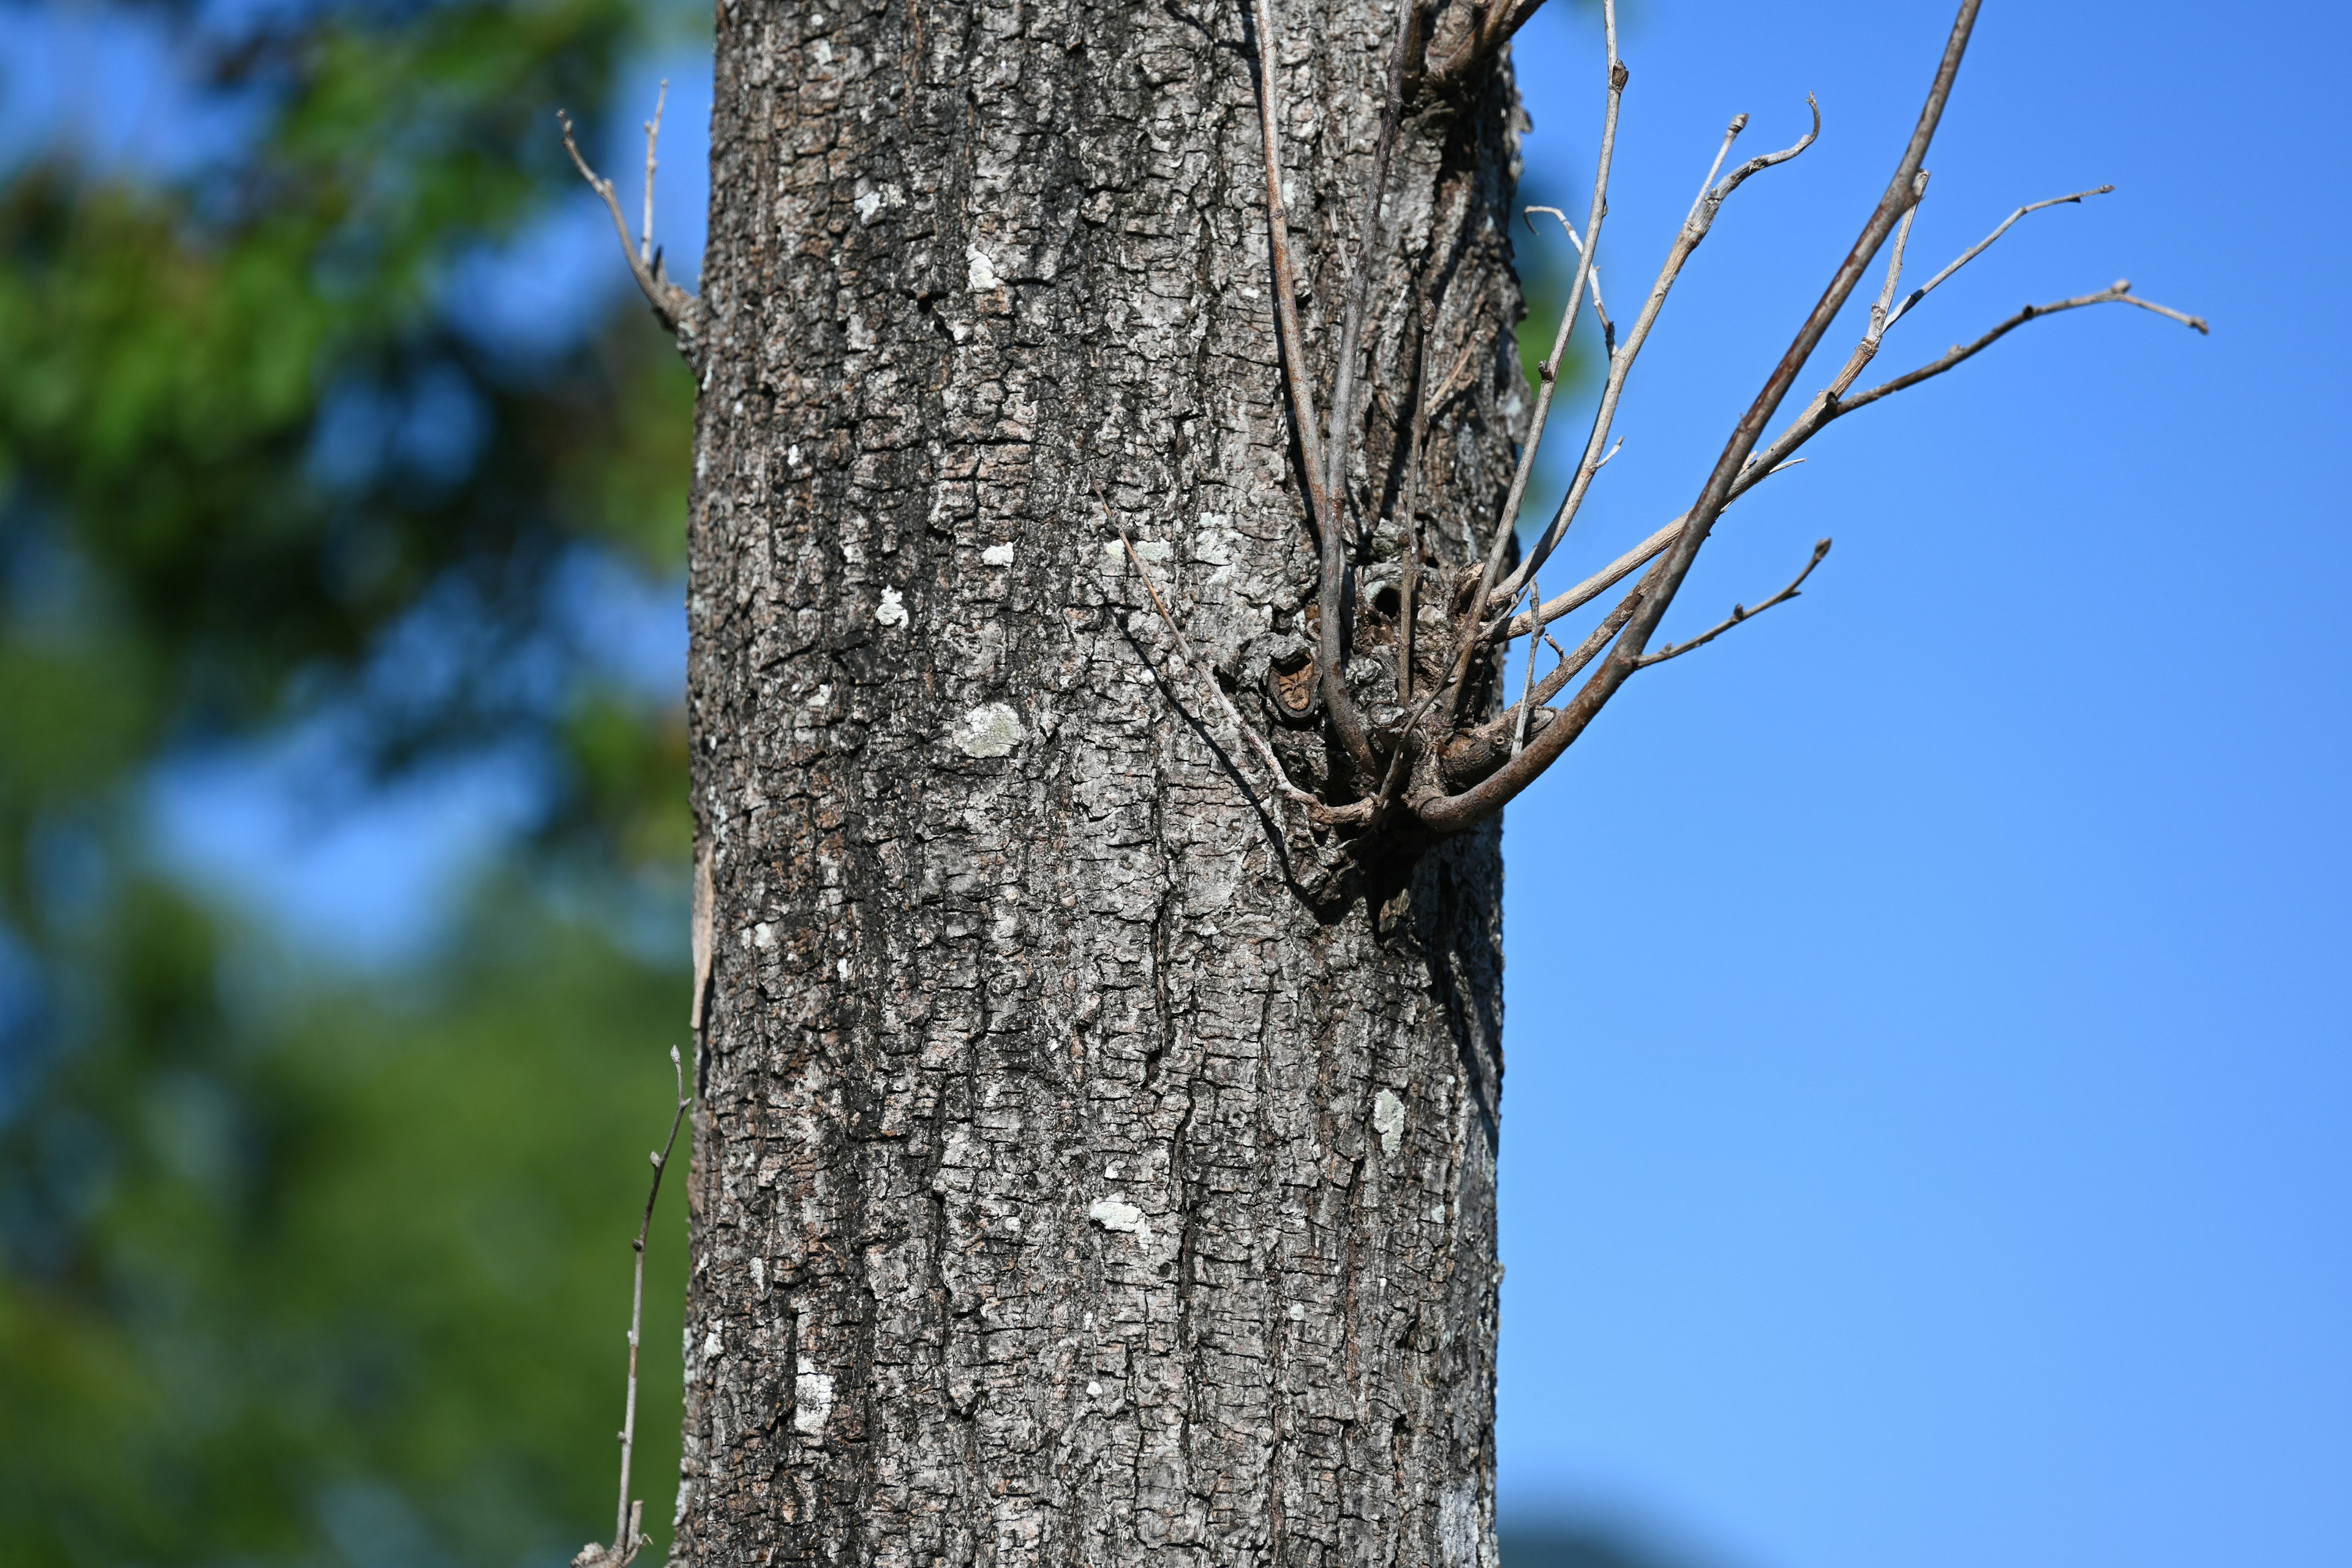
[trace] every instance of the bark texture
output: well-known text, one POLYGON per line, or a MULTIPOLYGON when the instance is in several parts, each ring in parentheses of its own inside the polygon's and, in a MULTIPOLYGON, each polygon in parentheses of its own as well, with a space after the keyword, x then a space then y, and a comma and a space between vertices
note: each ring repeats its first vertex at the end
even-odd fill
MULTIPOLYGON (((1238 5, 747 1, 720 7, 690 598, 695 812, 712 872, 715 963, 698 1079, 686 1443, 676 1557, 693 1563, 1492 1564, 1496 1144, 1500 1088, 1500 829, 1494 824, 1335 892, 1281 831, 1205 681, 1218 679, 1310 787, 1327 766, 1319 733, 1276 719, 1262 682, 1304 649, 1315 578, 1274 339, 1250 29, 1238 5), (1181 658, 1106 516, 1120 519, 1210 671, 1181 658)), ((1492 522, 1521 412, 1507 232, 1517 112, 1507 70, 1408 118, 1387 205, 1395 254, 1376 278, 1370 353, 1394 404, 1468 345, 1479 372, 1434 424, 1424 570, 1449 581, 1492 522), (1425 288, 1433 338, 1416 356, 1412 300, 1425 288)), ((1396 11, 1368 0, 1297 1, 1276 18, 1293 205, 1322 377, 1360 217, 1396 11)), ((1359 542, 1358 638, 1391 637, 1398 530, 1359 542)), ((1395 489, 1394 421, 1377 408, 1356 492, 1367 516, 1395 489)))

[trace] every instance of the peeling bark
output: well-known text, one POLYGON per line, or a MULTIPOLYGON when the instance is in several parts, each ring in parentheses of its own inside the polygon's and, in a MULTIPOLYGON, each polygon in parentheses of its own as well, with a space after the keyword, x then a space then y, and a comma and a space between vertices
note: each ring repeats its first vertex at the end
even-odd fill
MULTIPOLYGON (((1491 1563, 1501 980, 1499 825, 1487 825, 1336 890, 1322 884, 1200 683, 1215 678, 1309 788, 1339 765, 1315 725, 1284 722, 1267 691, 1310 635, 1317 566, 1276 363, 1249 30, 1237 5, 741 4, 720 8, 689 598, 694 808, 710 879, 710 981, 697 1077, 686 1438, 676 1558, 698 1563, 1491 1563), (1182 660, 1105 513, 1117 516, 1209 671, 1182 660)), ((1507 486, 1521 400, 1507 211, 1517 168, 1517 98, 1505 68, 1409 115, 1398 149, 1367 352, 1394 401, 1470 342, 1490 365, 1432 426, 1424 573, 1456 578, 1507 486), (1430 350, 1412 342, 1417 287, 1432 289, 1430 350)), ((1360 0, 1328 0, 1276 20, 1311 342, 1328 345, 1357 234, 1395 11, 1360 0)), ((1355 637, 1388 639, 1398 539, 1387 524, 1360 552, 1355 637)), ((1395 485, 1396 430, 1375 399, 1353 488, 1371 513, 1395 485)), ((1376 722, 1395 693, 1359 694, 1376 722)))

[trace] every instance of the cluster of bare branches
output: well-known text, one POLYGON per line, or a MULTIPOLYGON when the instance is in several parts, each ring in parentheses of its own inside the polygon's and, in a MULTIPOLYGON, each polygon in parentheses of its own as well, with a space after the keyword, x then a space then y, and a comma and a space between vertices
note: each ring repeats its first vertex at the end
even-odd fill
MULTIPOLYGON (((1903 292, 1904 250, 1929 176, 1923 165, 1981 3, 1964 0, 1912 135, 1882 199, 1730 436, 1690 508, 1624 555, 1548 600, 1538 585, 1610 456, 1612 429, 1628 379, 1675 283, 1732 195, 1752 176, 1800 155, 1819 135, 1821 116, 1794 145, 1723 169, 1748 116, 1735 117, 1640 309, 1622 331, 1604 303, 1597 263, 1627 70, 1619 56, 1614 0, 1603 0, 1607 89, 1596 176, 1582 233, 1559 209, 1530 207, 1557 220, 1578 256, 1516 468, 1475 573, 1447 587, 1443 676, 1433 690, 1413 691, 1418 573, 1425 566, 1415 510, 1430 414, 1454 395, 1468 354, 1442 378, 1416 367, 1417 396, 1401 426, 1405 474, 1393 511, 1404 554, 1397 635, 1387 655, 1348 648, 1349 539, 1369 540, 1379 516, 1348 520, 1347 458, 1360 430, 1362 346, 1392 154, 1402 118, 1420 95, 1447 90, 1492 59, 1540 0, 1406 1, 1402 7, 1351 273, 1345 289, 1327 420, 1318 412, 1283 189, 1282 117, 1269 0, 1252 0, 1276 321, 1307 515, 1319 552, 1311 679, 1335 756, 1318 795, 1287 778, 1262 737, 1242 726, 1285 797, 1354 842, 1379 827, 1445 837, 1487 818, 1544 773, 1635 672, 1686 653, 1796 595, 1830 547, 1822 539, 1793 582, 1696 636, 1653 648, 1652 640, 1727 506, 1789 464, 1832 421, 1951 369, 2036 317, 2107 302, 2138 306, 2205 332, 2203 321, 2132 295, 2128 283, 2022 310, 1978 338, 1882 384, 1853 391, 1892 327, 2021 218, 2042 208, 2106 193, 2107 185, 2024 205, 1927 281, 1903 292), (1588 301, 1605 354, 1605 374, 1580 459, 1558 509, 1515 565, 1508 558, 1570 340, 1588 301), (1835 377, 1769 443, 1763 433, 1832 324, 1891 237, 1892 247, 1866 331, 1835 377), (1350 682, 1352 658, 1392 657, 1397 717, 1370 722, 1350 682), (1639 572, 1641 575, 1571 652, 1551 639, 1550 626, 1639 572), (1516 700, 1491 700, 1505 649, 1528 638, 1527 679, 1516 700), (1539 646, 1552 650, 1553 665, 1538 676, 1539 646)), ((1155 586, 1152 602, 1176 629, 1155 586)))
MULTIPOLYGON (((1803 446, 1833 421, 1956 367, 2032 320, 2096 304, 2134 305, 2206 332, 2204 321, 2133 295, 2128 283, 2022 309, 1978 338, 1878 384, 1853 390, 1894 326, 2027 215, 2109 192, 2107 185, 2023 205, 1927 281, 1903 291, 1906 247, 1929 178, 1924 164, 1982 1, 1963 0, 1915 128, 1882 198, 1727 439, 1690 508, 1617 559, 1549 599, 1539 585, 1606 462, 1621 397, 1672 289, 1728 199, 1753 176, 1802 154, 1821 132, 1820 107, 1808 96, 1812 125, 1793 145, 1724 168, 1748 116, 1735 116, 1639 310, 1622 329, 1606 308, 1597 260, 1628 72, 1619 55, 1614 0, 1602 0, 1607 77, 1596 174, 1583 231, 1558 208, 1528 207, 1557 221, 1578 258, 1516 467, 1476 568, 1437 584, 1441 648, 1419 649, 1426 552, 1420 531, 1423 458, 1433 421, 1467 384, 1475 337, 1441 375, 1427 362, 1430 290, 1415 289, 1408 407, 1374 392, 1403 447, 1402 485, 1370 509, 1349 493, 1349 457, 1365 442, 1365 342, 1393 157, 1406 113, 1434 96, 1463 98, 1542 0, 1403 0, 1332 363, 1328 410, 1318 410, 1315 370, 1297 304, 1299 273, 1284 195, 1281 101, 1269 0, 1246 0, 1255 40, 1274 309, 1306 516, 1318 552, 1310 659, 1269 686, 1268 699, 1285 717, 1319 719, 1328 743, 1321 776, 1302 784, 1220 686, 1213 696, 1282 800, 1349 848, 1387 835, 1424 841, 1465 831, 1495 814, 1550 767, 1636 672, 1694 650, 1797 594, 1831 547, 1825 538, 1789 584, 1684 641, 1650 645, 1725 510, 1759 482, 1794 464, 1803 446), (1510 555, 1571 339, 1589 302, 1606 366, 1582 451, 1559 506, 1516 563, 1510 555), (1395 525, 1402 558, 1394 636, 1385 650, 1349 647, 1355 574, 1350 543, 1367 548, 1381 523, 1395 525), (1890 252, 1865 331, 1835 376, 1769 442, 1764 431, 1883 247, 1890 252), (1641 574, 1571 651, 1553 639, 1552 625, 1641 574), (1527 638, 1526 679, 1516 700, 1495 700, 1507 651, 1527 638), (1370 717, 1355 693, 1368 672, 1397 698, 1370 717), (1423 653, 1441 674, 1428 689, 1415 689, 1423 653)), ((701 301, 667 278, 650 230, 660 104, 647 124, 644 225, 634 241, 613 185, 586 164, 563 119, 564 142, 580 172, 607 205, 635 281, 691 361, 700 355, 701 301)), ((1126 554, 1189 662, 1203 669, 1132 543, 1126 554)))

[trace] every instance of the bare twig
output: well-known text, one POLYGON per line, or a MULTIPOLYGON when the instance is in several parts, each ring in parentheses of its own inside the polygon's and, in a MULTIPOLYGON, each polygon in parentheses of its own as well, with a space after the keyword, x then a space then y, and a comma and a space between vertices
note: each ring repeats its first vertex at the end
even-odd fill
POLYGON ((690 1100, 684 1085, 681 1055, 675 1046, 669 1053, 677 1085, 677 1103, 669 1135, 662 1150, 649 1155, 653 1174, 639 1231, 634 1240, 634 1278, 625 1421, 618 1436, 621 1449, 619 1488, 614 1542, 609 1547, 592 1542, 572 1558, 573 1568, 626 1568, 647 1541, 641 1531, 643 1503, 629 1498, 638 1390, 638 1367, 643 1314, 646 1248, 663 1174, 673 1153, 690 1100))
POLYGON ((653 263, 652 237, 657 142, 667 93, 667 79, 662 79, 653 118, 645 122, 646 141, 645 175, 643 200, 643 215, 639 249, 639 258, 649 268, 653 263))
POLYGON ((651 251, 651 174, 658 121, 658 109, 656 121, 647 122, 648 143, 647 155, 648 186, 646 205, 646 229, 642 245, 633 241, 613 183, 596 174, 576 145, 573 123, 566 111, 557 111, 564 145, 579 172, 607 206, 633 276, 659 321, 681 340, 681 346, 690 352, 699 337, 701 301, 663 275, 658 256, 651 251))
MULTIPOLYGON (((1539 644, 1546 640, 1539 632, 1528 640, 1522 698, 1517 705, 1512 750, 1515 755, 1524 748, 1528 711, 1532 704, 1536 682, 1535 668, 1539 644)), ((1530 593, 1533 602, 1540 605, 1540 586, 1530 579, 1530 593)))
POLYGON ((1345 683, 1340 647, 1341 598, 1344 576, 1339 524, 1326 482, 1312 385, 1296 301, 1296 276, 1283 192, 1279 97, 1275 68, 1276 43, 1267 0, 1252 0, 1259 67, 1260 114, 1268 212, 1270 259, 1274 275, 1278 331, 1305 475, 1309 511, 1319 546, 1318 624, 1315 659, 1327 713, 1342 746, 1360 769, 1369 773, 1376 767, 1370 742, 1345 683))
POLYGON ((1911 139, 1884 195, 1820 299, 1727 440, 1675 542, 1658 563, 1656 586, 1643 595, 1610 653, 1565 709, 1522 753, 1466 791, 1427 803, 1419 809, 1423 824, 1438 833, 1459 831, 1501 808, 1564 752, 1636 669, 1651 636, 1690 570, 1769 420, 1914 196, 1914 183, 1946 105, 1981 2, 1963 0, 1911 139))
POLYGON ((1936 360, 1868 390, 1840 401, 1829 411, 1828 418, 1838 417, 1941 374, 1967 361, 2027 321, 2073 310, 2107 303, 2127 304, 2154 312, 2210 336, 2210 326, 2205 320, 2141 298, 2129 292, 2129 279, 2119 279, 2105 290, 2039 305, 2028 305, 1968 345, 1956 345, 1936 360))
MULTIPOLYGON (((1609 316, 1602 300, 1597 259, 1589 270, 1590 286, 1589 290, 1597 321, 1604 335, 1604 349, 1612 354, 1616 345, 1615 327, 1609 316)), ((1559 208, 1545 205, 1530 205, 1523 209, 1523 216, 1533 231, 1533 214, 1543 213, 1556 217, 1580 258, 1583 256, 1585 247, 1565 213, 1559 208)))
MULTIPOLYGON (((1667 523, 1615 560, 1567 592, 1541 605, 1539 612, 1533 610, 1514 616, 1506 631, 1498 626, 1495 633, 1514 638, 1529 634, 1538 624, 1549 625, 1582 606, 1657 556, 1677 538, 1687 513, 1667 523)), ((1805 462, 1804 458, 1792 458, 1769 468, 1753 467, 1744 471, 1732 494, 1734 501, 1763 479, 1805 462)))
POLYGON ((1911 291, 1890 313, 1886 322, 1890 326, 1923 300, 1927 295, 1995 243, 2009 228, 2028 215, 2059 205, 2080 205, 2085 198, 2112 193, 2115 188, 2111 184, 2032 203, 2017 208, 1983 239, 1958 257, 1924 284, 1911 291))
POLYGON ((1602 0, 1607 59, 1606 105, 1597 167, 1584 240, 1551 351, 1540 365, 1538 401, 1515 472, 1499 513, 1475 591, 1458 626, 1454 655, 1443 687, 1453 693, 1447 710, 1448 722, 1457 716, 1467 687, 1465 677, 1482 642, 1475 634, 1489 604, 1541 441, 1558 379, 1596 257, 1603 220, 1622 96, 1629 74, 1618 54, 1615 0, 1602 0))
POLYGON ((1791 146, 1751 158, 1717 183, 1714 181, 1733 142, 1749 121, 1744 112, 1731 120, 1716 158, 1622 345, 1613 352, 1583 457, 1550 524, 1517 569, 1497 587, 1497 595, 1507 599, 1545 562, 1565 536, 1604 459, 1613 416, 1633 367, 1683 268, 1709 233, 1726 200, 1753 174, 1797 157, 1817 140, 1821 124, 1818 102, 1808 94, 1811 126, 1791 146))
POLYGON ((1710 642, 1732 627, 1800 595, 1801 584, 1822 561, 1832 547, 1832 541, 1826 538, 1818 541, 1805 567, 1781 590, 1751 608, 1735 604, 1731 616, 1697 637, 1680 644, 1671 644, 1642 655, 1635 668, 1647 668, 1682 655, 1710 642))

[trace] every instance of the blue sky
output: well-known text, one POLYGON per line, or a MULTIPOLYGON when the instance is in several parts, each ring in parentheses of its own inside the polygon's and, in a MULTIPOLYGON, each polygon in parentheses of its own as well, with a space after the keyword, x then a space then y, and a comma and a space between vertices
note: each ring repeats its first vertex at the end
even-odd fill
MULTIPOLYGON (((2212 338, 2113 307, 2032 324, 1970 366, 1842 424, 1730 516, 1667 626, 1680 636, 1783 583, 1822 533, 1838 545, 1800 601, 1639 681, 1507 819, 1509 1017, 1504 1168, 1505 1336, 1499 1439, 1507 1515, 1596 1514, 1722 1568, 2339 1565, 2352 1560, 2352 908, 2346 826, 2347 507, 2326 458, 2347 418, 2338 80, 2352 23, 2317 4, 2270 8, 2253 29, 2169 0, 2140 6, 1991 5, 1937 142, 1912 255, 1932 269, 2023 201, 2113 181, 2116 195, 2035 216, 1892 332, 1878 364, 1900 370, 2013 310, 2130 277, 2142 293, 2210 318, 2212 338)), ((1940 5, 1642 4, 1622 33, 1631 78, 1602 264, 1627 315, 1735 110, 1757 149, 1790 141, 1819 95, 1822 142, 1741 190, 1679 287, 1619 418, 1625 441, 1568 546, 1570 567, 1601 562, 1679 510, 1892 170, 1949 17, 1940 5)), ((387 801, 341 795, 333 735, 306 731, 249 755, 195 759, 158 783, 158 832, 188 872, 352 959, 416 952, 442 903, 532 812, 530 759, 489 759, 387 801)), ((106 12, 0 11, 0 54, 14 63, 0 141, 99 132, 91 155, 168 172, 233 145, 241 121, 193 100, 153 37, 106 12)), ((1597 18, 1556 0, 1518 47, 1531 182, 1580 214, 1601 104, 1597 18)), ((627 285, 585 193, 465 279, 523 347, 627 285)), ((707 60, 644 61, 639 97, 672 78, 661 226, 677 271, 698 253, 707 60)), ((626 614, 646 680, 678 680, 679 617, 588 564, 578 592, 626 614)))
MULTIPOLYGON (((2352 1563, 2352 1009, 2347 1009, 2346 503, 2329 463, 2347 415, 2339 64, 2352 41, 2341 10, 2286 5, 2239 28, 2208 7, 1989 5, 1937 144, 1912 255, 1933 269, 2024 201, 2113 181, 2115 195, 2034 216, 1891 333, 1878 365, 1905 369, 2016 310, 2130 277, 2141 293, 2210 317, 2211 340, 2125 308, 2036 321, 1968 367, 1844 422, 1731 514, 1667 626, 1686 633, 1785 582, 1820 534, 1838 543, 1800 601, 1640 681, 1508 818, 1504 1353, 1499 1440, 1507 1510, 1583 1507, 1750 1568, 2352 1563)), ((1950 16, 1936 5, 1642 5, 1623 27, 1629 86, 1602 261, 1622 316, 1644 286, 1732 111, 1751 110, 1758 149, 1793 141, 1811 89, 1825 114, 1821 144, 1742 189, 1678 289, 1620 416, 1628 445, 1601 479, 1574 559, 1595 564, 1680 510, 1891 173, 1950 16)), ((1597 16, 1553 5, 1518 47, 1532 168, 1551 191, 1584 191, 1601 105, 1597 16)))

